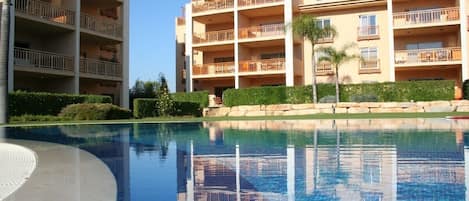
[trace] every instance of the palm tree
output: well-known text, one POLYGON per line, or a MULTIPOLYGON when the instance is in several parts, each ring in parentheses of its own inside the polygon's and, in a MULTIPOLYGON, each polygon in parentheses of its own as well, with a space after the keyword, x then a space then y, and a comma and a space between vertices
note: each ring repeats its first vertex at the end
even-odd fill
POLYGON ((343 47, 342 49, 338 50, 332 47, 322 47, 318 49, 319 51, 323 53, 324 56, 320 57, 319 60, 320 62, 323 61, 329 62, 334 68, 335 72, 336 98, 336 103, 340 103, 339 90, 339 69, 340 65, 349 61, 356 58, 360 58, 360 56, 356 55, 351 55, 346 52, 351 48, 356 46, 356 45, 352 43, 353 44, 348 44, 343 47))
POLYGON ((302 37, 310 41, 312 45, 312 58, 313 56, 312 65, 312 76, 313 80, 312 87, 313 102, 317 104, 317 97, 316 74, 315 48, 315 47, 319 42, 319 40, 329 37, 334 37, 337 33, 334 27, 328 25, 322 26, 314 16, 308 15, 300 15, 294 19, 291 25, 294 34, 300 37, 302 37))

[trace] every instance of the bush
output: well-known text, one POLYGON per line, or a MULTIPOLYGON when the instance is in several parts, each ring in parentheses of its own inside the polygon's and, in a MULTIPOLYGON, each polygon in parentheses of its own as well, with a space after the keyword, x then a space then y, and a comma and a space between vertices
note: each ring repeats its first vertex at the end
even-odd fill
POLYGON ((322 103, 336 103, 336 96, 332 96, 330 95, 328 96, 323 97, 317 102, 322 103))
POLYGON ((201 108, 203 108, 208 107, 209 103, 209 97, 208 99, 209 94, 208 91, 199 91, 201 92, 197 92, 185 93, 183 92, 179 93, 175 93, 171 94, 173 101, 178 102, 186 102, 199 103, 201 108))
POLYGON ((37 115, 48 115, 55 116, 60 113, 61 109, 71 104, 86 103, 111 103, 112 101, 111 97, 107 96, 89 95, 78 95, 64 94, 42 93, 19 92, 9 93, 8 102, 8 111, 10 116, 37 115))
POLYGON ((15 123, 37 122, 52 122, 69 121, 73 119, 61 117, 56 116, 44 115, 23 115, 21 116, 13 116, 9 118, 10 122, 15 123))
MULTIPOLYGON (((406 82, 384 83, 362 84, 340 85, 341 101, 349 101, 358 94, 368 95, 373 94, 373 97, 360 97, 363 99, 384 102, 389 102, 393 101, 398 102, 417 101, 454 100, 454 81, 444 81, 439 80, 435 81, 416 81, 406 82)), ((312 103, 311 86, 307 86, 289 87, 281 86, 279 87, 264 87, 240 89, 230 89, 225 91, 224 96, 224 104, 227 106, 250 105, 288 104, 312 103)), ((335 86, 332 84, 318 84, 318 99, 328 96, 335 96, 335 86)))
POLYGON ((349 102, 359 102, 357 103, 364 102, 378 102, 378 97, 375 95, 370 94, 366 94, 364 95, 352 95, 350 98, 349 102))
POLYGON ((135 99, 133 103, 133 114, 135 118, 140 118, 157 117, 156 108, 157 99, 150 99, 147 98, 143 99, 135 99))
POLYGON ((464 99, 469 100, 469 80, 466 80, 463 84, 463 95, 464 99))
POLYGON ((73 120, 109 120, 124 119, 128 119, 132 117, 131 111, 111 104, 90 104, 73 104, 66 107, 60 112, 59 117, 72 119, 73 120))
MULTIPOLYGON (((156 105, 157 99, 135 99, 133 105, 134 103, 134 117, 139 118, 144 118, 157 117, 159 116, 156 110, 156 105)), ((200 105, 200 103, 192 102, 185 102, 175 101, 173 105, 173 107, 171 115, 176 116, 184 116, 189 115, 198 117, 202 115, 202 109, 203 109, 200 105)))

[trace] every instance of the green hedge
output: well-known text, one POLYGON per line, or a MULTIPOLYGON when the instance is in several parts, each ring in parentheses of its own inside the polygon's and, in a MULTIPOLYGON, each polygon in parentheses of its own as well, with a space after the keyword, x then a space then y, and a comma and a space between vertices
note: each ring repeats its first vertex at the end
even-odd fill
POLYGON ((59 117, 75 120, 108 120, 127 119, 131 118, 132 114, 130 110, 122 108, 118 106, 110 104, 88 103, 83 104, 76 104, 68 105, 67 107, 63 108, 59 115, 59 117))
POLYGON ((64 94, 42 93, 20 92, 14 92, 9 94, 8 101, 9 116, 35 115, 50 115, 54 116, 60 113, 61 110, 68 105, 82 103, 111 103, 112 101, 111 97, 107 96, 89 95, 78 95, 64 94))
POLYGON ((199 103, 201 108, 208 107, 209 103, 208 95, 209 95, 208 91, 198 91, 200 92, 183 93, 185 92, 175 93, 171 94, 173 101, 178 102, 186 102, 199 103))
POLYGON ((464 99, 469 100, 469 80, 466 80, 463 85, 463 95, 464 99))
MULTIPOLYGON (((352 96, 359 95, 371 95, 377 98, 378 102, 391 102, 422 101, 445 100, 454 100, 454 91, 455 81, 439 81, 418 81, 406 82, 384 83, 362 84, 340 85, 341 102, 347 102, 351 101, 352 96)), ((224 104, 227 106, 250 105, 288 104, 312 103, 311 92, 311 86, 306 86, 290 87, 280 86, 278 87, 266 87, 239 89, 230 89, 224 92, 224 104)), ((318 84, 318 99, 328 96, 335 96, 335 86, 332 84, 318 84)))
MULTIPOLYGON (((156 117, 158 116, 156 112, 156 105, 157 99, 135 99, 133 103, 134 109, 133 111, 134 117, 139 118, 145 118, 156 117)), ((203 107, 201 107, 201 103, 197 102, 188 102, 174 101, 174 107, 172 110, 171 115, 176 116, 187 116, 185 115, 197 116, 197 117, 202 115, 202 111, 203 107)))

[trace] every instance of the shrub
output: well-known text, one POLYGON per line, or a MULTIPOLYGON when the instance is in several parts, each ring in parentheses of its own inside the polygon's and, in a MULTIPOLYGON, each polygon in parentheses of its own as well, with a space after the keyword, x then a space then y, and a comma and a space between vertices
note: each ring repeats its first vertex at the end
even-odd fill
POLYGON ((65 118, 69 118, 75 120, 109 120, 124 119, 128 119, 132 117, 131 111, 111 104, 92 104, 86 103, 88 104, 73 104, 66 107, 60 112, 59 117, 65 118))
POLYGON ((171 96, 169 93, 168 84, 167 86, 166 78, 162 75, 160 75, 160 87, 158 91, 157 90, 157 94, 156 111, 159 116, 167 116, 171 115, 173 107, 173 101, 171 96))
POLYGON ((469 100, 469 80, 466 80, 463 85, 463 95, 464 99, 469 100))
POLYGON ((8 110, 10 116, 37 115, 49 115, 54 116, 58 114, 62 109, 68 105, 72 104, 85 103, 111 103, 112 101, 111 97, 107 96, 89 95, 78 95, 64 94, 42 93, 20 92, 14 92, 9 94, 8 101, 8 110))
POLYGON ((157 99, 151 99, 145 98, 147 99, 135 99, 133 103, 133 114, 135 118, 142 118, 155 117, 157 116, 156 109, 156 105, 157 99))
POLYGON ((320 98, 318 102, 321 103, 336 103, 336 96, 329 95, 324 97, 322 97, 321 100, 320 98))
MULTIPOLYGON (((135 99, 134 102, 134 117, 139 118, 144 118, 157 117, 159 116, 156 110, 157 110, 156 107, 157 99, 135 99)), ((183 102, 177 101, 173 103, 173 106, 171 115, 174 116, 184 116, 189 115, 198 117, 202 115, 202 107, 200 107, 200 103, 190 102, 183 102)))
MULTIPOLYGON (((374 101, 387 102, 393 101, 397 102, 418 101, 449 100, 454 99, 454 81, 444 81, 439 80, 435 81, 416 81, 406 82, 384 83, 362 84, 340 85, 341 101, 349 101, 358 94, 369 95, 373 93, 374 97, 366 97, 365 99, 369 99, 374 101)), ((224 104, 227 106, 250 105, 289 104, 308 103, 312 103, 311 90, 311 86, 288 87, 282 86, 280 87, 264 87, 240 89, 230 89, 224 92, 224 104)), ((335 96, 335 86, 332 84, 318 84, 318 99, 328 96, 335 96)))
POLYGON ((208 99, 209 93, 208 91, 198 91, 200 92, 183 93, 185 92, 175 93, 171 94, 173 101, 178 102, 186 102, 199 103, 201 108, 203 108, 208 107, 209 103, 209 97, 208 99))
POLYGON ((61 117, 48 115, 23 115, 21 116, 13 116, 9 118, 10 122, 15 123, 37 122, 50 122, 69 121, 73 119, 61 117))
POLYGON ((366 94, 364 95, 352 95, 350 98, 349 102, 359 102, 357 103, 364 102, 378 102, 378 97, 375 95, 370 94, 366 94))

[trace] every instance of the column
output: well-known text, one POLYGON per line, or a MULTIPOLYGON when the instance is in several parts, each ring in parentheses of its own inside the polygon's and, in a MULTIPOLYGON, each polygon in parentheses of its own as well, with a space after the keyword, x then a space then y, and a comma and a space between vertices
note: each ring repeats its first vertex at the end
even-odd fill
POLYGON ((394 37, 393 18, 393 5, 392 0, 387 0, 387 14, 388 19, 387 21, 388 25, 387 27, 389 47, 388 46, 389 56, 389 75, 390 73, 389 81, 393 82, 396 80, 395 77, 395 62, 394 37))
MULTIPOLYGON (((7 102, 9 83, 8 83, 10 79, 8 73, 9 69, 8 64, 9 50, 8 46, 9 34, 8 20, 9 8, 8 4, 2 0, 0 0, 0 123, 8 123, 7 110, 8 106, 7 102)), ((0 132, 0 141, 2 137, 0 132)))
POLYGON ((461 26, 460 24, 461 34, 461 38, 462 68, 462 81, 469 79, 468 70, 469 66, 468 61, 469 63, 468 54, 468 49, 469 47, 467 46, 468 42, 468 31, 467 33, 468 27, 468 23, 466 11, 466 0, 459 0, 460 11, 460 15, 461 19, 460 18, 461 26))
POLYGON ((239 76, 239 38, 239 20, 238 5, 238 1, 236 0, 234 2, 234 40, 235 38, 234 45, 234 55, 235 65, 234 63, 235 69, 235 88, 238 89, 239 89, 240 85, 239 76))
POLYGON ((239 146, 237 143, 236 148, 236 189, 237 201, 241 201, 240 188, 240 153, 239 146))
MULTIPOLYGON (((287 28, 285 34, 285 65, 286 75, 285 73, 286 79, 286 86, 294 86, 294 69, 293 38, 293 32, 291 28, 287 28)), ((284 20, 285 26, 287 26, 292 23, 293 17, 293 4, 292 0, 285 0, 284 11, 284 20)))
POLYGON ((192 56, 193 52, 192 47, 192 41, 193 35, 192 37, 193 32, 192 23, 193 25, 192 16, 192 5, 193 4, 189 3, 185 5, 185 23, 186 21, 185 28, 185 58, 186 78, 186 92, 192 92, 193 90, 192 69, 192 56))
POLYGON ((79 94, 80 84, 80 51, 81 47, 80 43, 81 37, 80 39, 81 11, 81 0, 77 0, 76 2, 75 0, 75 28, 74 55, 74 73, 73 90, 73 94, 79 94))
POLYGON ((287 189, 288 201, 295 201, 295 149, 294 145, 288 145, 287 152, 287 189))
POLYGON ((14 90, 14 51, 15 31, 15 22, 16 24, 15 17, 15 0, 10 0, 10 7, 9 11, 10 19, 10 24, 9 28, 10 32, 8 40, 9 40, 8 51, 8 92, 13 92, 14 90))
POLYGON ((121 96, 121 105, 126 108, 129 108, 129 54, 129 28, 130 10, 129 12, 130 7, 129 2, 131 0, 124 0, 123 3, 123 32, 122 55, 123 53, 122 62, 122 80, 123 78, 121 89, 122 89, 121 96))

